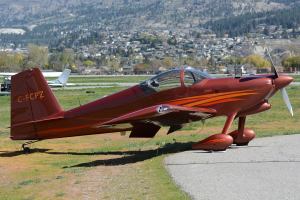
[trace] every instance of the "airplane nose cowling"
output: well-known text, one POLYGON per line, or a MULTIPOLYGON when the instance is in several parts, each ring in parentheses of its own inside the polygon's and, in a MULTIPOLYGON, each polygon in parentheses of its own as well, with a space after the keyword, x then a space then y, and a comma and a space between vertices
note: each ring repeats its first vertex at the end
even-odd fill
POLYGON ((292 77, 288 76, 280 76, 274 80, 274 83, 277 90, 280 89, 284 88, 285 87, 291 83, 294 79, 292 77))

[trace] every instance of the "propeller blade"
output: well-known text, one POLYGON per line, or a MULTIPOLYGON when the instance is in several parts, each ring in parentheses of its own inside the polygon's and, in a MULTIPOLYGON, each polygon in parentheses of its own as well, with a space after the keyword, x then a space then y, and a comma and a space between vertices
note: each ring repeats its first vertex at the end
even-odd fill
POLYGON ((270 60, 272 68, 273 71, 275 75, 275 79, 279 77, 274 64, 273 60, 271 56, 268 48, 266 48, 266 51, 270 60))
POLYGON ((291 104, 287 93, 285 88, 281 88, 283 89, 280 89, 283 99, 288 109, 292 116, 293 116, 293 109, 291 104))

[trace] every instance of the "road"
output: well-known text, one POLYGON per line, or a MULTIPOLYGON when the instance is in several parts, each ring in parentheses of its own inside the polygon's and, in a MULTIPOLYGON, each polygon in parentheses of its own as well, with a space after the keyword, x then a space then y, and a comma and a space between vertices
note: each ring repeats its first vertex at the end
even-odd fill
POLYGON ((183 152, 169 156, 165 160, 166 167, 176 183, 194 199, 205 200, 216 200, 220 199, 225 200, 261 200, 300 200, 300 134, 296 135, 282 136, 255 139, 248 147, 233 147, 225 152, 213 153, 209 153, 202 151, 189 151, 183 152))

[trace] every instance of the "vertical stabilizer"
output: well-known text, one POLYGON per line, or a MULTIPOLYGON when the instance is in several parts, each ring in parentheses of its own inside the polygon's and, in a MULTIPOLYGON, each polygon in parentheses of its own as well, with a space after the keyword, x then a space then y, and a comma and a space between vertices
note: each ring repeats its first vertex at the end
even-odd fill
POLYGON ((70 74, 71 72, 71 70, 69 69, 65 69, 62 73, 58 78, 59 83, 63 84, 61 85, 66 85, 70 74))
POLYGON ((62 113, 62 110, 58 102, 53 94, 40 70, 36 68, 24 71, 13 76, 11 81, 12 85, 11 98, 11 139, 31 139, 35 137, 36 133, 36 129, 34 123, 34 121, 46 119, 49 117, 62 113))

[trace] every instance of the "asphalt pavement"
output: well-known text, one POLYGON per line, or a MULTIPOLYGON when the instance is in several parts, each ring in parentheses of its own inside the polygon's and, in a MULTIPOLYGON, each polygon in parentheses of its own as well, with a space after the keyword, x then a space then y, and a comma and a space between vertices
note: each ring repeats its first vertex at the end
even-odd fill
POLYGON ((109 88, 118 86, 119 87, 131 87, 138 84, 139 83, 128 83, 110 82, 102 82, 100 83, 69 83, 66 87, 62 87, 52 88, 52 90, 76 90, 87 89, 104 88, 109 88))
POLYGON ((282 136, 255 139, 250 143, 248 147, 238 147, 234 146, 225 152, 220 152, 208 153, 204 151, 188 151, 175 154, 168 156, 165 160, 166 167, 174 180, 178 185, 194 199, 205 200, 296 200, 300 200, 300 134, 296 135, 282 136))
MULTIPOLYGON (((129 82, 129 83, 111 82, 101 82, 97 83, 93 82, 94 83, 68 83, 66 87, 62 88, 63 87, 52 88, 52 90, 76 90, 87 89, 104 88, 108 88, 117 86, 124 87, 131 87, 140 83, 129 82)), ((299 86, 300 84, 300 82, 294 82, 290 85, 299 86)))
POLYGON ((300 84, 300 82, 292 82, 291 85, 294 86, 299 86, 300 84))

